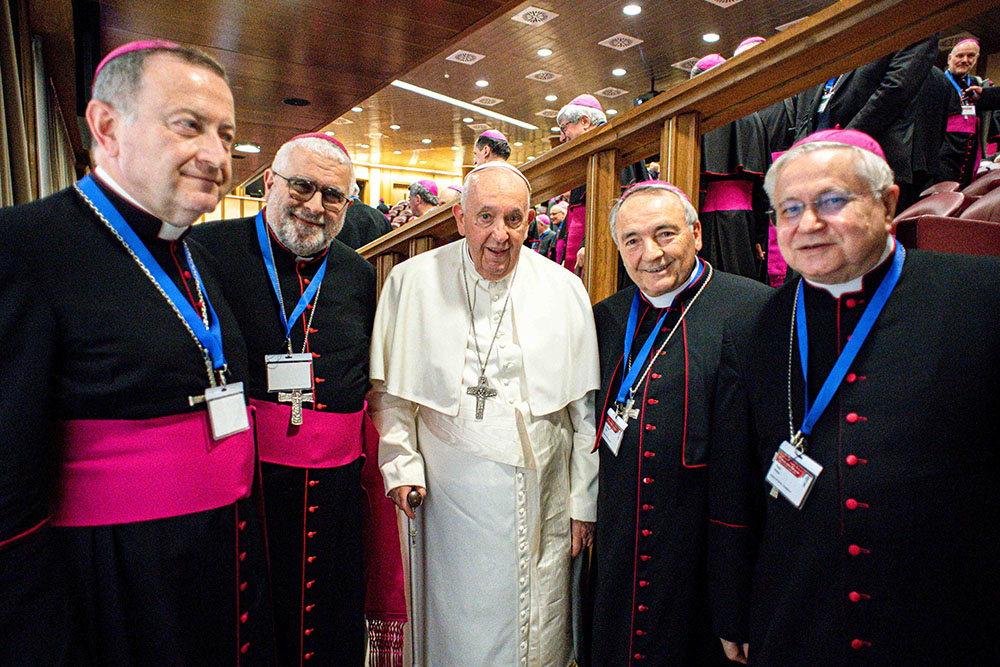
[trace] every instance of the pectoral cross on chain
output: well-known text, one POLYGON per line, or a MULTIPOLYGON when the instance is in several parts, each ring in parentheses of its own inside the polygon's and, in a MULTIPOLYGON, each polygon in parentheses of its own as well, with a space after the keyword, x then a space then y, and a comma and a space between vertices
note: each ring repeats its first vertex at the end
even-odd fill
POLYGON ((475 387, 468 387, 467 394, 472 395, 476 397, 476 414, 475 419, 481 421, 483 418, 486 399, 496 397, 498 391, 488 386, 485 374, 481 374, 479 378, 478 383, 475 387))
POLYGON ((312 392, 303 392, 303 390, 297 389, 290 392, 278 392, 278 399, 279 403, 291 403, 291 412, 290 423, 295 426, 301 426, 303 422, 302 404, 305 402, 310 403, 314 403, 314 396, 312 392))

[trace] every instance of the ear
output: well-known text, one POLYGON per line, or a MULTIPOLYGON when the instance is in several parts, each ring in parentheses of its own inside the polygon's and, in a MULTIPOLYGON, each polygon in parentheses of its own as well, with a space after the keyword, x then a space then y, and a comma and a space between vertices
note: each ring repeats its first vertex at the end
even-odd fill
POLYGON ((266 169, 264 173, 263 181, 264 187, 264 197, 266 198, 268 194, 273 186, 274 182, 274 177, 273 173, 271 169, 266 169))
POLYGON ((703 246, 702 235, 702 230, 700 220, 696 220, 692 228, 692 232, 694 236, 695 242, 695 246, 696 252, 701 250, 703 246))
POLYGON ((466 236, 464 216, 461 204, 455 204, 452 208, 452 213, 456 220, 458 231, 462 237, 466 236))
POLYGON ((897 203, 899 198, 900 190, 899 186, 895 184, 891 186, 883 193, 882 198, 883 205, 885 206, 887 219, 887 229, 891 227, 892 221, 895 216, 897 203))
POLYGON ((87 106, 85 113, 87 124, 94 141, 98 143, 108 157, 117 158, 119 153, 119 134, 123 120, 117 109, 103 101, 95 99, 91 99, 87 106))
POLYGON ((585 131, 590 129, 593 126, 591 120, 588 116, 581 116, 580 122, 584 127, 585 131))
POLYGON ((533 207, 529 207, 527 214, 527 225, 531 226, 530 225, 534 220, 536 216, 536 212, 533 207))

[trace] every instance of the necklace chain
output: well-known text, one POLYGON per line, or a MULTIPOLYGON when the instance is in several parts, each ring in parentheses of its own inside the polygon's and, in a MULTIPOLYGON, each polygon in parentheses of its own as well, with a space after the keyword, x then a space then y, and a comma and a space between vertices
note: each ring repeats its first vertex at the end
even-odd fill
POLYGON ((475 323, 475 318, 474 303, 470 295, 466 265, 466 256, 467 252, 463 251, 462 258, 463 285, 464 287, 471 318, 475 349, 480 367, 480 376, 485 378, 487 365, 493 349, 510 299, 513 283, 517 268, 516 265, 511 276, 510 282, 507 288, 507 293, 485 360, 481 357, 475 323))
MULTIPOLYGON (((322 285, 321 281, 314 295, 312 306, 307 324, 303 342, 302 353, 306 353, 310 331, 314 316, 318 306, 318 300, 322 285)), ((277 293, 282 316, 284 320, 287 316, 281 292, 281 285, 277 275, 277 269, 275 263, 274 272, 274 277, 275 281, 278 286, 277 293)), ((293 354, 293 350, 290 335, 286 340, 289 354, 293 354)))

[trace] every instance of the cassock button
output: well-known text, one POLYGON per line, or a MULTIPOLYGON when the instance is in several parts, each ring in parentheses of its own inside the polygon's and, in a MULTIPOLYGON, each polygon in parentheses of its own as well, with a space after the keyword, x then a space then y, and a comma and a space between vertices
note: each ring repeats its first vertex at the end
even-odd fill
POLYGON ((642 507, 643 511, 649 511, 649 510, 653 509, 653 506, 646 504, 642 505, 642 507))
POLYGON ((320 383, 325 382, 325 379, 323 378, 316 377, 314 379, 316 383, 320 383))
POLYGON ((317 480, 310 480, 308 483, 310 487, 316 485, 320 482, 317 480))
POLYGON ((317 506, 310 506, 306 509, 308 509, 308 512, 313 513, 319 507, 317 506))
POLYGON ((247 621, 248 617, 248 611, 240 616, 240 623, 244 623, 247 621))
POLYGON ((850 645, 852 649, 857 650, 870 646, 871 646, 870 642, 856 638, 852 640, 850 645))
POLYGON ((637 608, 637 609, 639 612, 643 612, 648 610, 648 607, 647 607, 643 605, 639 605, 637 608))
POLYGON ((307 562, 309 563, 313 563, 315 561, 316 557, 314 556, 308 556, 307 558, 307 562))
POLYGON ((651 556, 649 555, 640 555, 640 559, 643 561, 647 561, 651 559, 651 556))
POLYGON ((310 636, 314 631, 314 629, 313 628, 309 628, 304 630, 304 634, 307 636, 310 636))
POLYGON ((654 480, 655 479, 650 477, 646 477, 642 479, 644 484, 649 484, 653 482, 654 480))
POLYGON ((238 530, 242 531, 245 529, 246 525, 246 521, 244 520, 245 521, 240 521, 238 525, 238 530))
POLYGON ((248 582, 242 582, 239 587, 240 591, 242 591, 246 590, 248 584, 246 583, 248 582))
POLYGON ((857 501, 852 498, 850 498, 845 501, 845 506, 850 510, 856 510, 859 505, 857 501))
POLYGON ((305 606, 305 610, 307 613, 312 611, 315 606, 316 605, 313 604, 305 606))
POLYGON ((855 602, 856 603, 860 601, 861 597, 860 593, 856 592, 857 591, 853 591, 849 593, 849 598, 851 602, 855 602))
POLYGON ((848 309, 849 308, 853 308, 857 305, 857 301, 856 300, 852 298, 848 298, 845 303, 848 309))
POLYGON ((650 377, 655 380, 655 379, 659 379, 663 376, 660 374, 655 372, 650 374, 650 377))
POLYGON ((241 647, 241 653, 245 654, 248 652, 250 645, 248 642, 241 647))
POLYGON ((641 654, 635 654, 633 658, 637 660, 641 660, 645 659, 645 656, 641 654))
POLYGON ((305 586, 306 588, 310 588, 314 585, 315 581, 316 580, 311 580, 307 582, 306 582, 305 586))
POLYGON ((310 334, 315 333, 319 332, 318 331, 318 329, 311 327, 310 326, 308 330, 310 334))
POLYGON ((645 587, 649 585, 649 582, 647 581, 642 580, 638 582, 640 587, 645 587))
POLYGON ((245 560, 246 556, 246 552, 241 552, 238 557, 241 562, 245 560))
POLYGON ((314 358, 320 358, 321 354, 316 352, 313 352, 311 353, 314 358))
POLYGON ((658 400, 654 398, 651 398, 647 400, 647 403, 650 405, 657 405, 659 401, 658 400))
POLYGON ((848 383, 852 383, 856 381, 857 377, 856 374, 852 373, 848 373, 845 378, 848 383))
POLYGON ((852 412, 846 415, 845 419, 847 422, 852 424, 857 422, 860 416, 856 413, 852 412))
POLYGON ((311 304, 307 304, 306 307, 307 310, 312 310, 313 308, 313 304, 309 303, 311 304))
POLYGON ((183 273, 183 277, 187 279, 190 279, 192 276, 190 271, 186 270, 183 273))
POLYGON ((635 634, 638 636, 644 636, 645 634, 645 632, 641 630, 637 630, 635 634))
POLYGON ((862 548, 857 545, 853 544, 848 547, 848 551, 851 556, 857 556, 863 553, 870 553, 870 551, 862 548))
POLYGON ((656 456, 655 452, 649 451, 645 451, 643 455, 647 458, 652 458, 656 456))
POLYGON ((310 282, 311 281, 307 278, 303 278, 304 285, 305 283, 307 286, 310 282))
POLYGON ((642 535, 646 537, 652 535, 653 531, 652 531, 648 529, 643 529, 641 532, 642 535))
POLYGON ((847 465, 852 467, 857 465, 859 461, 857 456, 852 454, 845 457, 845 462, 847 465))
POLYGON ((648 431, 655 430, 656 426, 652 424, 648 423, 646 424, 645 425, 645 429, 648 431))
POLYGON ((307 538, 311 538, 315 536, 316 535, 316 531, 308 531, 307 534, 307 538))
POLYGON ((303 656, 305 660, 311 660, 314 654, 315 653, 311 652, 304 654, 304 656, 303 656))

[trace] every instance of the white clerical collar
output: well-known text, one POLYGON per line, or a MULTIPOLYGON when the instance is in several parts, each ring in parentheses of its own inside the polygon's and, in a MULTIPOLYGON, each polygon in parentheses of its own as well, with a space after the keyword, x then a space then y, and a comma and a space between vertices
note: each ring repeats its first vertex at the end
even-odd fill
POLYGON ((679 287, 667 293, 657 296, 651 296, 642 291, 643 296, 655 307, 659 309, 667 308, 671 306, 676 296, 691 285, 694 282, 698 275, 697 269, 699 261, 696 260, 687 280, 679 287))
POLYGON ((806 280, 809 285, 826 291, 835 298, 839 298, 844 294, 863 290, 863 280, 865 275, 879 266, 888 258, 895 246, 895 240, 893 236, 889 235, 886 242, 886 246, 878 260, 869 271, 847 282, 834 284, 824 284, 806 280))
POLYGON ((471 250, 468 245, 467 239, 463 239, 465 247, 465 255, 469 261, 472 270, 467 272, 467 276, 471 281, 474 288, 479 281, 483 281, 489 286, 507 287, 508 286, 514 272, 512 271, 502 278, 494 281, 486 278, 481 275, 475 267, 471 254, 471 250))
MULTIPOLYGON (((95 169, 95 174, 117 194, 124 199, 147 214, 158 217, 141 204, 132 196, 116 181, 111 176, 103 167, 99 165, 95 169)), ((172 241, 181 237, 187 229, 187 227, 178 227, 165 222, 161 222, 161 227, 157 237, 163 240, 172 241)))

